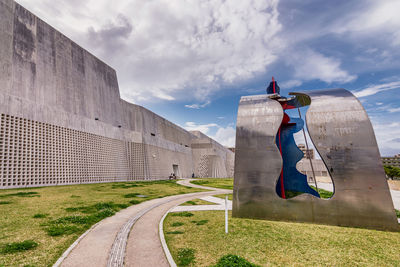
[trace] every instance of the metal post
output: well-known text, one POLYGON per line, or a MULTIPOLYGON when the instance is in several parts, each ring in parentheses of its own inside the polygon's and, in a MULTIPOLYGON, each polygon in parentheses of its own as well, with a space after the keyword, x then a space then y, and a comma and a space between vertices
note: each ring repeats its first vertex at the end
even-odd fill
POLYGON ((225 232, 227 235, 228 231, 228 195, 226 195, 225 200, 225 232))
MULTIPOLYGON (((306 147, 306 157, 308 157, 310 162, 311 170, 312 168, 313 177, 317 193, 318 192, 319 194, 319 192, 316 179, 314 170, 310 153, 309 152, 309 148, 305 132, 305 128, 303 126, 303 133, 305 141, 306 147)), ((298 108, 298 111, 300 119, 302 119, 301 115, 300 108, 298 108)))

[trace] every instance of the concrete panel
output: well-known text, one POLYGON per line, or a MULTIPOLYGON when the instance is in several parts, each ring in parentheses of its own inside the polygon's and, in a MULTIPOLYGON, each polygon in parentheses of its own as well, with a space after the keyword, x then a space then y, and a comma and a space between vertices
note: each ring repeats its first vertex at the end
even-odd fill
POLYGON ((0 115, 2 119, 0 142, 0 157, 7 155, 7 160, 0 160, 2 166, 12 166, 18 170, 21 162, 7 162, 11 158, 17 157, 21 154, 10 152, 10 144, 21 142, 17 137, 30 134, 28 145, 32 147, 31 152, 21 151, 22 162, 29 162, 30 166, 23 166, 23 174, 7 169, 2 174, 1 188, 126 180, 151 179, 166 179, 173 171, 173 165, 177 165, 181 177, 190 177, 201 158, 216 158, 208 163, 206 173, 210 176, 226 177, 233 165, 233 153, 205 135, 195 135, 187 131, 143 107, 129 103, 120 98, 116 71, 12 0, 0 0, 0 115), (193 148, 198 144, 207 143, 211 146, 205 149, 193 148), (42 161, 48 158, 50 160, 43 165, 42 161), (35 158, 28 158, 37 154, 39 161, 35 158), (13 132, 7 132, 12 126, 13 132))

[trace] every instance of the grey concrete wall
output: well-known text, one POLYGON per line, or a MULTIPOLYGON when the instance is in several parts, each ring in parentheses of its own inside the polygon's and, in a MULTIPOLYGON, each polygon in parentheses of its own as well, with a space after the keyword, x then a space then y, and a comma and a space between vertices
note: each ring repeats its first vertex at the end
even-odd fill
MULTIPOLYGON (((1 153, 0 168, 6 166, 6 171, 2 171, 2 187, 34 186, 39 185, 68 183, 167 178, 173 171, 172 165, 179 165, 180 176, 190 177, 200 163, 195 161, 208 159, 205 168, 208 176, 224 177, 229 175, 230 162, 224 147, 204 136, 194 135, 143 107, 126 102, 120 98, 116 71, 12 0, 0 0, 0 114, 11 116, 10 124, 6 124, 8 116, 3 116, 4 121, 1 127, 0 146, 1 153), (114 161, 118 168, 109 167, 114 172, 97 172, 93 169, 110 163, 107 159, 96 163, 90 160, 80 159, 84 167, 79 172, 67 171, 74 163, 76 159, 60 161, 56 164, 42 164, 43 172, 52 173, 53 178, 40 178, 35 173, 29 174, 30 167, 36 165, 35 160, 46 161, 47 154, 43 152, 44 147, 35 146, 36 139, 29 139, 25 145, 34 148, 34 152, 45 156, 39 159, 26 155, 27 151, 21 150, 21 160, 29 163, 24 175, 18 173, 18 161, 11 161, 17 156, 8 148, 18 140, 14 138, 26 134, 22 131, 34 131, 19 124, 21 122, 31 125, 44 125, 48 130, 35 133, 40 140, 47 140, 46 134, 54 135, 53 141, 64 142, 62 136, 56 136, 61 132, 67 132, 71 138, 88 137, 98 148, 91 152, 102 158, 107 157, 110 142, 118 147, 113 156, 126 163, 121 164, 114 161), (191 149, 203 140, 212 144, 213 149, 191 149), (23 177, 36 180, 36 183, 21 182, 23 177), (57 174, 57 167, 69 178, 57 174), (82 175, 87 178, 71 177, 82 175), (216 157, 213 161, 210 156, 216 157)), ((55 150, 61 155, 71 153, 69 148, 55 150)), ((80 143, 79 147, 86 147, 85 156, 90 148, 80 143)))
POLYGON ((229 177, 233 177, 234 159, 234 153, 217 142, 206 135, 198 131, 191 131, 191 133, 197 138, 193 138, 191 146, 192 150, 194 169, 194 173, 196 177, 216 177, 220 178, 229 177))

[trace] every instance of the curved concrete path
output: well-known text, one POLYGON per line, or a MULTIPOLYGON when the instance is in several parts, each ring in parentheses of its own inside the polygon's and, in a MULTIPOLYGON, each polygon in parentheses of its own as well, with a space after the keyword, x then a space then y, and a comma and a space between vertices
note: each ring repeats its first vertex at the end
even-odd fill
POLYGON ((161 244, 158 232, 158 226, 159 222, 165 213, 171 208, 192 199, 218 194, 232 193, 232 190, 217 189, 209 187, 195 185, 190 183, 191 179, 177 181, 181 185, 203 189, 211 190, 213 191, 202 192, 171 196, 144 202, 138 205, 132 206, 119 212, 115 215, 101 221, 86 234, 65 258, 58 261, 56 266, 94 266, 92 267, 107 266, 169 266, 161 244))

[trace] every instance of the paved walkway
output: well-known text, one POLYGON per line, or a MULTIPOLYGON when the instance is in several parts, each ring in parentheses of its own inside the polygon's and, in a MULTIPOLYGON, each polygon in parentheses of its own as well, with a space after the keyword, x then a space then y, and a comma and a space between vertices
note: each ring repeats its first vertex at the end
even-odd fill
POLYGON ((169 266, 161 245, 158 233, 158 224, 164 214, 173 207, 189 200, 219 194, 226 194, 233 191, 223 189, 217 190, 214 188, 192 185, 189 179, 178 181, 179 184, 203 189, 208 189, 212 191, 194 193, 181 195, 177 195, 159 199, 150 200, 123 210, 111 217, 105 219, 99 223, 85 236, 80 241, 72 250, 61 263, 61 266, 124 266, 169 266))
MULTIPOLYGON (((158 229, 158 225, 164 214, 170 210, 174 212, 181 211, 210 210, 225 210, 225 200, 220 198, 212 197, 212 195, 232 193, 232 190, 219 189, 191 184, 191 179, 177 181, 181 185, 210 190, 211 191, 172 196, 164 198, 147 201, 138 205, 132 206, 119 212, 114 216, 104 219, 91 229, 79 242, 63 260, 59 265, 57 262, 56 266, 91 266, 95 267, 102 266, 169 266, 161 244, 158 229), (210 202, 217 203, 214 205, 177 206, 180 204, 196 198, 200 198, 210 202)), ((392 198, 396 209, 400 209, 400 191, 391 190, 392 198)), ((332 191, 332 185, 327 183, 318 183, 319 188, 332 191)), ((228 200, 228 209, 232 209, 232 202, 228 200)))
MULTIPOLYGON (((225 210, 225 199, 220 198, 211 196, 208 196, 204 197, 199 198, 201 199, 210 202, 216 203, 213 205, 189 205, 185 206, 181 205, 182 206, 177 206, 171 209, 170 212, 194 211, 200 211, 221 210, 225 210)), ((232 210, 232 201, 228 200, 228 210, 232 210)))

